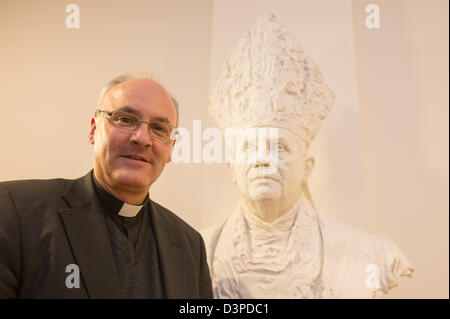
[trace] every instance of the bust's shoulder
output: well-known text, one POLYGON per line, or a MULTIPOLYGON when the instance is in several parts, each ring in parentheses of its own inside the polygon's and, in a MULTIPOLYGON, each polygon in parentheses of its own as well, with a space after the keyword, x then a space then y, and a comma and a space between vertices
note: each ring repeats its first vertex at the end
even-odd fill
POLYGON ((357 228, 349 226, 333 218, 320 216, 320 223, 325 242, 328 246, 334 250, 341 251, 348 250, 355 251, 361 251, 357 248, 368 247, 374 248, 381 245, 386 239, 381 236, 373 234, 357 228))
POLYGON ((201 230, 200 233, 204 240, 207 251, 210 251, 216 244, 219 239, 225 225, 228 219, 228 218, 225 219, 201 230))
POLYGON ((325 217, 321 219, 321 226, 323 235, 327 269, 330 276, 330 280, 335 282, 341 289, 340 296, 352 298, 352 294, 360 296, 367 292, 367 297, 374 297, 387 292, 398 285, 401 277, 411 277, 414 268, 408 259, 396 244, 390 239, 342 224, 334 219, 325 217))
POLYGON ((369 256, 374 255, 390 255, 401 252, 397 245, 388 238, 346 225, 334 219, 327 217, 321 217, 320 222, 326 248, 339 253, 344 253, 369 256))

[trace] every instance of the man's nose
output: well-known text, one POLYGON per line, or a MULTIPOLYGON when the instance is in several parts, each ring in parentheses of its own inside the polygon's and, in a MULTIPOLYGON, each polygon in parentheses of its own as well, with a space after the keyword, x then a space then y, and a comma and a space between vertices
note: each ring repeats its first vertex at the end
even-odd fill
POLYGON ((134 145, 138 145, 142 147, 150 147, 152 144, 152 137, 150 133, 148 124, 145 122, 141 122, 139 126, 134 130, 130 138, 130 140, 134 145))

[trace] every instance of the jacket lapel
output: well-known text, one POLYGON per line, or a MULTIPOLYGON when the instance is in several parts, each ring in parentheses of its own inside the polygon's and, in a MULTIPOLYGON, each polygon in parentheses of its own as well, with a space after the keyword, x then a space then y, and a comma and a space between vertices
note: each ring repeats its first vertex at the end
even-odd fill
POLYGON ((185 256, 185 252, 182 248, 182 242, 178 236, 171 227, 171 222, 166 216, 164 212, 150 200, 151 210, 151 220, 155 236, 160 267, 162 274, 162 281, 164 286, 166 297, 172 299, 179 299, 184 298, 188 295, 187 286, 187 277, 185 267, 186 258, 185 256))
POLYGON ((59 212, 61 216, 77 263, 80 269, 80 274, 88 292, 89 298, 120 298, 120 290, 115 263, 110 244, 104 215, 99 208, 100 206, 92 182, 92 171, 85 176, 74 181, 70 186, 63 196, 68 203, 70 208, 61 210, 59 212))

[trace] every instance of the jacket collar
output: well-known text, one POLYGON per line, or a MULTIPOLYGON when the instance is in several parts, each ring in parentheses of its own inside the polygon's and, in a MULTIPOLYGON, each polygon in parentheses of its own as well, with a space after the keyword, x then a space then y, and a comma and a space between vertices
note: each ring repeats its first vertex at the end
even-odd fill
POLYGON ((102 204, 110 213, 127 217, 135 217, 147 203, 148 199, 149 201, 148 192, 144 201, 139 205, 133 205, 126 203, 120 199, 111 194, 107 191, 105 189, 97 180, 92 173, 92 179, 96 193, 99 199, 102 204))
MULTIPOLYGON (((80 269, 80 273, 90 298, 120 298, 120 287, 107 229, 106 222, 103 212, 99 208, 101 204, 96 193, 93 180, 93 169, 88 174, 73 181, 63 195, 70 208, 59 210, 76 260, 80 269)), ((185 264, 187 256, 182 248, 182 241, 179 233, 175 232, 170 219, 160 206, 150 200, 146 203, 151 206, 151 222, 153 226, 158 253, 161 275, 165 293, 167 298, 185 298, 187 290, 187 277, 185 273, 185 264)))
POLYGON ((62 197, 67 201, 69 208, 61 210, 59 212, 63 220, 75 259, 80 269, 80 275, 85 285, 90 298, 120 298, 120 288, 118 280, 117 272, 107 230, 105 217, 101 209, 101 205, 95 192, 92 177, 92 169, 89 173, 82 177, 73 181, 62 197))
POLYGON ((164 286, 166 298, 175 299, 184 299, 188 294, 188 287, 187 283, 188 277, 185 264, 188 257, 186 254, 186 250, 182 249, 183 240, 179 237, 180 233, 176 231, 177 228, 172 225, 172 221, 168 217, 168 213, 164 211, 162 207, 150 200, 151 210, 151 222, 153 226, 157 248, 162 281, 164 286))

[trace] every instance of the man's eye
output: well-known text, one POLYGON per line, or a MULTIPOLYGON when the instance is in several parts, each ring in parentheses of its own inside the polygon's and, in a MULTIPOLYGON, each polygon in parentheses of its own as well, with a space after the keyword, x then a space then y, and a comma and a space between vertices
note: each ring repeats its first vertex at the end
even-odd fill
POLYGON ((124 125, 134 125, 136 121, 131 117, 125 116, 120 116, 117 118, 117 122, 124 125))
POLYGON ((164 135, 167 134, 168 130, 164 125, 157 123, 152 123, 151 128, 153 132, 160 135, 164 135))

